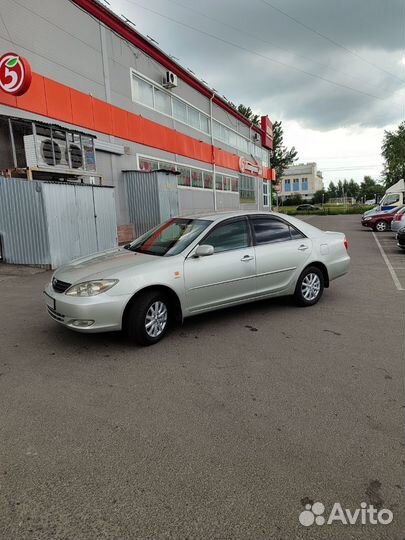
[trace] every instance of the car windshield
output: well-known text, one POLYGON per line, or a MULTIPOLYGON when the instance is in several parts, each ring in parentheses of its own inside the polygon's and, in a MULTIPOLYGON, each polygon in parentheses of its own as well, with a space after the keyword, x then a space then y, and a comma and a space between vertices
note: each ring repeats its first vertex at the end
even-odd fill
POLYGON ((211 222, 206 220, 174 218, 149 231, 129 245, 128 249, 132 251, 159 256, 171 256, 179 254, 186 248, 209 226, 211 222))

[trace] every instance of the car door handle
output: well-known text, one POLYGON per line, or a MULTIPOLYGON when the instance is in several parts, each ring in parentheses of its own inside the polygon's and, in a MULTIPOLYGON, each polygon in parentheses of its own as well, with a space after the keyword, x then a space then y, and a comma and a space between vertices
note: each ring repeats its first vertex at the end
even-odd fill
POLYGON ((309 247, 303 244, 299 246, 298 249, 298 250, 303 251, 307 250, 308 248, 309 250, 309 247))
POLYGON ((241 260, 242 262, 246 262, 250 261, 254 259, 254 256, 249 255, 245 255, 241 260))

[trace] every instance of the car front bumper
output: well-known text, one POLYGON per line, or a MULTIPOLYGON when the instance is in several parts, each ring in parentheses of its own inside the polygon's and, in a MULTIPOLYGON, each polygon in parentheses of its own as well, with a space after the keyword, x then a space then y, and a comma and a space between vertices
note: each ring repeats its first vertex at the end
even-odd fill
POLYGON ((115 296, 104 293, 91 297, 70 297, 62 293, 58 293, 54 291, 51 284, 48 284, 43 292, 48 314, 53 320, 66 327, 79 332, 88 333, 115 331, 121 330, 123 313, 130 296, 125 295, 115 296))
POLYGON ((373 224, 371 220, 362 220, 361 224, 363 225, 361 226, 368 227, 372 227, 373 225, 373 224))

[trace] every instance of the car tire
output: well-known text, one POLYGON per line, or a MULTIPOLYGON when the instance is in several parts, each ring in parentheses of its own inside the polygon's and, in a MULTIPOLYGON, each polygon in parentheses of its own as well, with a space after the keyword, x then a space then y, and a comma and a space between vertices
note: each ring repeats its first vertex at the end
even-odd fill
POLYGON ((301 274, 297 282, 294 296, 296 301, 299 306, 306 307, 316 304, 320 299, 323 293, 324 287, 324 277, 322 271, 318 268, 314 266, 309 266, 301 274))
POLYGON ((384 232, 388 230, 388 223, 384 220, 380 220, 376 222, 373 229, 376 232, 384 232))
POLYGON ((125 316, 124 325, 124 330, 125 334, 130 341, 143 346, 153 345, 162 339, 166 334, 168 330, 170 318, 170 307, 169 302, 165 295, 158 291, 148 291, 137 296, 130 306, 125 316))

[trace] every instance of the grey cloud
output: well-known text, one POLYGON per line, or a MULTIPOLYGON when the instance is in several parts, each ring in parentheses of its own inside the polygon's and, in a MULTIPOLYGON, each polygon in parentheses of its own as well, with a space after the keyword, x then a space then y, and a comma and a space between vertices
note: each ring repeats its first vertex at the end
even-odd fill
POLYGON ((398 94, 405 81, 405 67, 399 62, 403 52, 403 27, 405 16, 405 6, 402 0, 266 0, 304 23, 358 53, 369 62, 378 65, 380 70, 299 25, 266 5, 262 0, 135 0, 111 0, 117 12, 126 14, 136 22, 140 31, 151 35, 160 42, 162 48, 180 58, 182 64, 190 68, 235 103, 242 102, 270 115, 274 119, 297 120, 304 126, 324 130, 354 125, 379 127, 398 122, 402 111, 398 94), (138 4, 240 46, 234 47, 141 9, 138 4), (304 74, 299 69, 381 98, 376 99, 304 74), (225 23, 216 22, 194 12, 194 9, 225 23), (296 70, 280 65, 277 61, 295 66, 296 70), (248 49, 275 61, 249 53, 248 49), (396 76, 388 75, 384 70, 391 72, 396 76), (242 29, 237 31, 227 25, 242 29))

